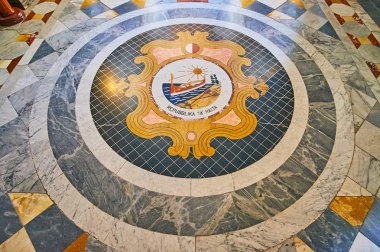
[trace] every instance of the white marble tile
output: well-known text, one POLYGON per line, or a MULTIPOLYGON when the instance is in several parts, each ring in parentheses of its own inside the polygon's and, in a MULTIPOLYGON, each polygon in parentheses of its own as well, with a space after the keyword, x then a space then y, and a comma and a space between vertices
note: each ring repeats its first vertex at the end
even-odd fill
POLYGON ((35 39, 29 48, 23 56, 18 65, 25 65, 29 64, 30 61, 39 47, 43 41, 43 39, 35 39))
POLYGON ((122 4, 126 4, 125 3, 129 2, 129 0, 101 0, 101 2, 107 6, 111 9, 112 9, 122 4))
POLYGON ((352 252, 380 252, 380 248, 361 233, 359 232, 354 241, 349 251, 352 252))
POLYGON ((9 76, 9 75, 8 71, 4 68, 0 68, 0 87, 4 84, 9 76))
POLYGON ((46 38, 53 36, 61 32, 68 30, 68 29, 61 21, 57 20, 56 21, 52 27, 50 31, 46 36, 46 38))
POLYGON ((108 10, 108 11, 102 13, 92 18, 101 19, 111 19, 117 16, 118 16, 118 12, 117 14, 116 12, 112 10, 108 10))
POLYGON ((380 149, 379 145, 380 141, 380 128, 378 128, 372 124, 366 121, 364 121, 361 127, 357 133, 356 136, 355 141, 356 139, 356 145, 377 159, 380 160, 380 149))
POLYGON ((19 75, 17 82, 13 83, 13 86, 8 93, 8 95, 10 95, 32 84, 39 80, 35 75, 31 69, 27 66, 25 66, 25 68, 19 75))
POLYGON ((0 107, 0 127, 14 119, 18 117, 18 115, 17 113, 7 98, 3 103, 0 107))
POLYGON ((13 42, 6 45, 1 46, 0 49, 0 58, 4 60, 11 60, 16 58, 22 55, 26 52, 29 47, 27 43, 25 42, 13 42))
POLYGON ((57 5, 55 2, 43 2, 41 3, 36 5, 33 9, 33 11, 37 14, 45 14, 54 11, 56 9, 57 5))
POLYGON ((285 0, 257 0, 260 2, 274 9, 278 8, 279 7, 287 1, 285 0))
POLYGON ((79 10, 64 16, 59 19, 59 21, 63 23, 66 27, 70 28, 80 23, 90 19, 88 16, 81 11, 79 10))

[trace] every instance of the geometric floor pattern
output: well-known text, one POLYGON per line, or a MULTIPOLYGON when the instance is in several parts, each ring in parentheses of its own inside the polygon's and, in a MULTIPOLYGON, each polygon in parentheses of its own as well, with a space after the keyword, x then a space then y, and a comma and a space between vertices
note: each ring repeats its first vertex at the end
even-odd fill
MULTIPOLYGON (((202 2, 204 11, 214 15, 207 6, 221 5, 220 8, 237 9, 247 15, 268 17, 298 34, 327 59, 341 79, 350 98, 354 123, 355 144, 351 165, 342 185, 332 201, 326 202, 327 209, 319 209, 320 215, 306 227, 270 248, 247 247, 245 251, 362 251, 380 251, 380 152, 378 145, 380 138, 380 43, 380 29, 376 23, 379 17, 368 9, 377 7, 376 3, 366 3, 362 1, 342 0, 327 1, 297 0, 188 1, 172 0, 153 1, 65 0, 60 1, 40 0, 31 3, 26 10, 26 19, 20 24, 7 28, 1 28, 0 34, 0 251, 117 251, 107 244, 111 233, 103 237, 94 234, 85 227, 78 227, 76 219, 62 210, 57 195, 50 195, 51 188, 45 188, 49 178, 41 177, 35 166, 36 162, 29 141, 31 124, 35 123, 33 107, 45 94, 37 91, 45 86, 49 68, 80 38, 91 30, 125 15, 132 15, 146 9, 178 4, 178 14, 183 2, 202 2)), ((210 243, 208 248, 195 247, 197 251, 238 251, 237 247, 223 240, 227 240, 237 234, 228 233, 227 238, 219 236, 219 244, 210 243)), ((179 248, 157 247, 156 251, 186 251, 179 248)), ((291 60, 307 57, 298 51, 292 55, 291 60)), ((146 247, 134 248, 129 251, 149 251, 146 247)), ((258 195, 264 197, 266 192, 257 188, 258 195)), ((277 40, 285 46, 287 41, 284 37, 277 40)), ((245 23, 232 15, 226 18, 245 23)), ((311 73, 303 75, 306 79, 313 77, 311 73)), ((122 188, 127 192, 133 194, 131 188, 122 188)), ((321 78, 316 86, 324 84, 321 78)), ((313 155, 321 154, 315 148, 313 155)), ((295 185, 299 179, 287 184, 295 185)), ((274 209, 281 209, 281 205, 275 205, 274 209)), ((278 216, 276 211, 270 218, 278 216)), ((239 201, 235 194, 234 203, 239 201)), ((150 243, 147 238, 142 244, 150 243)), ((53 179, 60 180, 60 174, 53 179)), ((237 204, 241 209, 247 206, 237 204)), ((232 216, 225 216, 227 222, 232 216)), ((152 15, 151 19, 160 18, 152 15)), ((178 212, 167 212, 172 215, 178 212)), ((262 31, 267 34, 272 31, 262 31)))

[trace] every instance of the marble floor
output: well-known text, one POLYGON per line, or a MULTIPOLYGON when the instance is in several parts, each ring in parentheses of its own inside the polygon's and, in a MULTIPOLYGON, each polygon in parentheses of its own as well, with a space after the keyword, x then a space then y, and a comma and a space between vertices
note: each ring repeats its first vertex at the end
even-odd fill
POLYGON ((380 252, 380 2, 376 0, 120 0, 37 0, 29 2, 24 22, 10 27, 0 27, 0 251, 137 251, 211 251, 327 252, 331 251, 380 252))

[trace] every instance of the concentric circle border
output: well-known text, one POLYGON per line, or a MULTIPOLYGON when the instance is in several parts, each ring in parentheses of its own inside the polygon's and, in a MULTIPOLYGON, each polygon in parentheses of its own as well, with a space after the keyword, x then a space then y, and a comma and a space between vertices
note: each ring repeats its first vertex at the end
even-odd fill
POLYGON ((159 9, 153 8, 145 9, 121 16, 99 26, 77 42, 62 54, 60 59, 49 71, 40 89, 34 104, 30 122, 30 144, 36 168, 43 184, 51 197, 63 212, 79 226, 109 246, 124 250, 139 251, 149 250, 156 251, 171 251, 175 250, 188 251, 195 251, 195 238, 197 242, 197 247, 207 244, 234 244, 234 248, 242 248, 263 249, 272 247, 304 228, 311 223, 323 212, 342 184, 351 162, 354 145, 353 117, 348 95, 342 82, 330 63, 308 42, 299 35, 281 24, 262 15, 244 10, 217 6, 211 4, 207 5, 192 3, 178 4, 161 5, 159 9), (186 8, 200 8, 225 11, 236 12, 264 22, 269 25, 278 29, 304 49, 318 65, 331 86, 337 111, 337 134, 334 147, 325 169, 314 185, 298 201, 288 208, 270 219, 259 224, 242 230, 231 232, 227 234, 198 237, 184 237, 153 232, 127 224, 114 218, 100 210, 81 195, 70 183, 58 166, 51 149, 47 129, 47 113, 50 95, 56 79, 72 55, 78 51, 89 39, 104 31, 109 27, 120 22, 139 15, 160 10, 181 9, 186 8))
POLYGON ((208 196, 230 192, 244 188, 259 181, 268 176, 280 167, 291 155, 295 150, 304 134, 308 119, 309 110, 308 97, 303 79, 294 63, 272 42, 253 31, 227 22, 200 18, 192 20, 193 24, 207 24, 217 26, 222 26, 240 31, 258 42, 275 56, 287 73, 292 84, 295 99, 293 116, 289 127, 285 134, 277 145, 266 155, 256 162, 238 171, 217 177, 203 178, 199 179, 170 177, 154 173, 141 168, 127 161, 112 149, 105 141, 98 131, 92 118, 90 107, 90 101, 91 87, 98 70, 108 56, 118 47, 136 35, 159 27, 189 23, 189 19, 175 19, 140 27, 137 31, 124 34, 100 51, 90 63, 83 75, 77 91, 77 98, 75 108, 79 130, 87 146, 98 160, 109 170, 130 183, 149 190, 165 194, 180 196, 191 196, 195 197, 208 196))

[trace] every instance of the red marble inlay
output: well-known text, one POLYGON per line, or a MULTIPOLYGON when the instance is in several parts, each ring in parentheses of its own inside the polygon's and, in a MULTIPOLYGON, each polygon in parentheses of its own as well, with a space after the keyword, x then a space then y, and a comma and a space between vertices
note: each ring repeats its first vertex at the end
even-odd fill
POLYGON ((358 15, 358 14, 355 13, 353 16, 354 20, 358 23, 364 25, 364 23, 360 18, 358 15))
POLYGON ((369 41, 370 40, 372 44, 373 45, 379 47, 380 47, 380 43, 379 42, 372 33, 368 36, 369 41))
POLYGON ((341 0, 341 4, 342 3, 349 6, 351 5, 345 0, 341 0))
POLYGON ((34 17, 35 13, 32 11, 31 11, 24 20, 23 22, 29 21, 30 20, 34 17))
POLYGON ((377 78, 380 76, 380 71, 374 63, 366 61, 367 64, 374 76, 377 78))
POLYGON ((12 60, 8 66, 7 69, 8 72, 11 73, 17 65, 23 56, 23 55, 20 56, 12 60))
POLYGON ((332 5, 332 1, 330 0, 325 0, 325 2, 326 2, 328 6, 332 5))
POLYGON ((43 16, 42 20, 45 24, 53 13, 55 11, 51 11, 53 12, 50 12, 44 15, 44 18, 43 16))
POLYGON ((350 39, 357 49, 359 48, 361 44, 359 40, 354 36, 348 33, 346 33, 350 39))
POLYGON ((345 20, 339 15, 335 13, 334 14, 339 23, 342 25, 345 23, 345 20))
POLYGON ((38 34, 38 32, 37 32, 30 34, 30 36, 25 42, 30 46, 33 42, 38 34))

